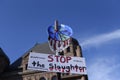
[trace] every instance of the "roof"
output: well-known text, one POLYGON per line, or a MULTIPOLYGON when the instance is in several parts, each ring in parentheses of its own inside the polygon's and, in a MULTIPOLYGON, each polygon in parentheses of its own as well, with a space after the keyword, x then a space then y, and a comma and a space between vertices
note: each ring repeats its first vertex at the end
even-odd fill
POLYGON ((42 44, 38 43, 37 43, 30 49, 23 55, 23 58, 31 52, 41 53, 52 54, 54 53, 50 50, 48 42, 46 42, 42 44))
POLYGON ((0 50, 0 56, 5 56, 6 57, 5 53, 3 51, 1 47, 0 50))
POLYGON ((6 60, 6 62, 7 60, 9 65, 10 62, 8 57, 2 49, 1 47, 0 49, 0 56, 5 58, 6 60))
POLYGON ((43 53, 49 54, 47 53, 52 54, 54 53, 50 50, 48 42, 46 42, 42 44, 38 43, 37 43, 31 48, 22 55, 24 56, 22 56, 15 61, 15 62, 11 64, 9 69, 15 70, 19 68, 22 62, 22 59, 27 56, 28 56, 30 52, 43 53))

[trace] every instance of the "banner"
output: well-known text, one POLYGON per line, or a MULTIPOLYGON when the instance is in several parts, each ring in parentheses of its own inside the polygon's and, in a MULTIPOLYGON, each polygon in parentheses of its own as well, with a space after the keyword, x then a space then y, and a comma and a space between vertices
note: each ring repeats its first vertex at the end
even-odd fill
POLYGON ((55 55, 42 53, 37 53, 31 52, 29 56, 28 65, 27 69, 32 70, 38 70, 42 71, 55 72, 67 73, 82 74, 87 74, 86 66, 85 62, 85 58, 78 57, 62 56, 55 55))

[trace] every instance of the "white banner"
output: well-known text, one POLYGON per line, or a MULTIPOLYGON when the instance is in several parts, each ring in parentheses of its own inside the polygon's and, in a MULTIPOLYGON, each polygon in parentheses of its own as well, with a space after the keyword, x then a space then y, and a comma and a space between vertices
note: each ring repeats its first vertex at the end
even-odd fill
POLYGON ((37 53, 31 52, 33 53, 30 53, 29 57, 28 66, 27 68, 31 70, 38 70, 42 71, 55 72, 68 73, 83 74, 87 74, 86 66, 85 62, 85 58, 76 57, 72 57, 68 56, 70 57, 65 56, 61 56, 49 54, 41 53, 37 53))

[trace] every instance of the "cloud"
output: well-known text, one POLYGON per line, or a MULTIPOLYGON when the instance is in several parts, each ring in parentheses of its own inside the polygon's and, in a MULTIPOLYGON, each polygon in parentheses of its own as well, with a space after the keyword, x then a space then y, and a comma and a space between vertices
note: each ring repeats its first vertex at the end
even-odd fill
POLYGON ((119 80, 119 75, 117 77, 116 74, 119 74, 120 74, 120 72, 118 71, 120 67, 120 63, 117 63, 116 58, 111 58, 113 59, 107 58, 96 58, 95 62, 88 67, 88 74, 89 80, 119 80))
MULTIPOLYGON (((107 55, 108 54, 106 53, 105 53, 103 54, 102 52, 103 56, 102 57, 98 56, 92 58, 92 61, 89 62, 88 69, 87 68, 88 72, 88 76, 89 80, 120 80, 119 78, 120 74, 119 68, 120 70, 120 64, 118 59, 120 58, 116 57, 119 56, 117 53, 117 56, 115 56, 113 53, 113 56, 107 55), (105 54, 106 54, 106 55, 103 55, 105 54), (108 57, 109 56, 111 57, 108 57)), ((97 46, 103 45, 104 43, 108 43, 117 39, 120 39, 120 29, 114 31, 113 32, 107 33, 106 33, 92 37, 89 38, 80 43, 81 47, 84 49, 94 46, 96 47, 97 46)), ((98 53, 100 53, 99 51, 98 53)))
POLYGON ((81 43, 80 43, 83 48, 90 46, 94 46, 103 44, 103 43, 111 41, 115 39, 119 39, 120 37, 120 29, 117 30, 109 33, 108 33, 95 36, 96 37, 87 38, 89 39, 85 40, 81 43))

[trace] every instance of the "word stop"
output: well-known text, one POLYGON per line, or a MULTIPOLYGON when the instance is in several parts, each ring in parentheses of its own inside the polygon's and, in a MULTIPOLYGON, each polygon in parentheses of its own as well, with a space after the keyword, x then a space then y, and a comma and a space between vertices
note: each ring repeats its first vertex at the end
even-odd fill
POLYGON ((48 58, 48 62, 53 62, 54 61, 64 63, 68 63, 72 58, 71 57, 63 56, 51 55, 49 55, 48 58))

